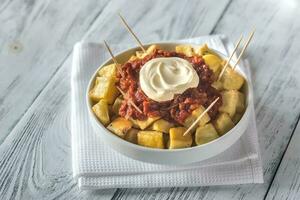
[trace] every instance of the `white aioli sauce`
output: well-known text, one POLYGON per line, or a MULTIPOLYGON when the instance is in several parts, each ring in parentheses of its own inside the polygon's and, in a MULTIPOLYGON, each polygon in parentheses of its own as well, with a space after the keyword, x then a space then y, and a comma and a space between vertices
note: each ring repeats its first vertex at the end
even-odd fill
POLYGON ((186 90, 190 88, 194 88, 198 86, 199 80, 197 73, 193 67, 191 63, 181 58, 175 57, 170 57, 166 58, 156 58, 151 60, 144 64, 139 73, 140 84, 141 88, 146 95, 151 99, 159 102, 164 101, 172 100, 175 94, 181 94, 186 90))

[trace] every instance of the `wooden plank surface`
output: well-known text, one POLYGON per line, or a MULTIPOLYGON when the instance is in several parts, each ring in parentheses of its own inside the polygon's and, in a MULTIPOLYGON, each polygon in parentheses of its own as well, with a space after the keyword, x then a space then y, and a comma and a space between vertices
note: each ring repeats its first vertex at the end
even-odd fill
MULTIPOLYGON (((69 57, 61 64, 61 68, 54 64, 44 63, 44 68, 54 67, 58 70, 42 92, 30 91, 37 97, 22 118, 11 131, 9 135, 4 136, 3 142, 0 146, 0 196, 4 199, 52 199, 56 198, 67 199, 109 199, 114 196, 114 190, 87 192, 80 191, 72 177, 70 138, 70 84, 70 75, 71 57, 69 57)), ((163 39, 174 39, 207 34, 211 31, 229 2, 224 1, 215 9, 216 1, 182 1, 174 3, 170 0, 155 5, 149 1, 111 1, 101 12, 85 34, 84 39, 98 41, 106 39, 115 43, 124 43, 133 42, 116 17, 116 13, 120 10, 143 41, 163 39), (133 7, 136 12, 131 12, 133 7)), ((37 74, 27 77, 32 86, 41 82, 33 82, 37 74)), ((56 55, 51 55, 49 59, 54 59, 56 55)), ((15 86, 18 90, 21 86, 15 86)), ((35 56, 33 53, 30 59, 35 56)))
POLYGON ((217 24, 214 33, 223 33, 236 40, 241 33, 246 34, 252 30, 252 27, 256 27, 256 34, 253 42, 248 51, 248 56, 252 66, 254 83, 255 103, 259 134, 259 140, 263 159, 265 183, 257 185, 205 187, 190 189, 192 188, 163 190, 159 189, 146 189, 139 192, 133 189, 123 190, 118 190, 115 195, 115 199, 138 199, 142 197, 150 197, 153 199, 168 199, 170 196, 178 199, 182 197, 190 199, 263 199, 267 193, 272 180, 283 155, 298 119, 300 108, 299 102, 300 98, 299 92, 300 88, 300 69, 299 71, 300 60, 296 58, 300 53, 300 39, 299 35, 300 25, 297 20, 300 16, 299 10, 300 6, 298 3, 291 1, 288 3, 277 0, 275 1, 262 1, 258 0, 250 1, 243 0, 241 1, 233 0, 221 19, 217 24))
POLYGON ((300 144, 299 146, 300 138, 300 126, 299 122, 290 141, 289 147, 288 148, 277 171, 276 175, 268 193, 266 199, 269 200, 293 199, 296 200, 300 198, 300 152, 300 144))
POLYGON ((0 6, 0 20, 1 24, 0 35, 0 123, 1 130, 0 139, 0 145, 5 138, 32 103, 66 58, 70 53, 75 42, 81 39, 94 21, 101 13, 108 1, 96 1, 98 0, 86 1, 77 0, 69 1, 34 1, 12 0, 2 0, 0 6))

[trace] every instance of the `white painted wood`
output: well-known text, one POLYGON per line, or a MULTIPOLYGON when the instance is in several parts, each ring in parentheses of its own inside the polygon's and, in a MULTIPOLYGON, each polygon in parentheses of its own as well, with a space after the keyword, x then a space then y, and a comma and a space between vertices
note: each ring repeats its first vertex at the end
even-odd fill
POLYGON ((300 152, 300 125, 299 123, 294 133, 290 143, 280 165, 270 189, 266 198, 267 200, 271 200, 292 199, 296 200, 300 198, 300 152))
MULTIPOLYGON (((66 60, 42 92, 31 91, 31 94, 39 95, 21 119, 16 125, 0 146, 0 199, 52 199, 57 198, 66 199, 110 199, 114 194, 114 190, 87 192, 80 191, 72 177, 69 118, 70 110, 70 77, 71 55, 66 60)), ((85 36, 86 40, 97 40, 108 39, 117 43, 121 42, 125 43, 133 42, 123 27, 114 25, 118 23, 117 13, 120 9, 134 30, 144 30, 137 33, 143 41, 163 39, 175 39, 209 33, 217 22, 228 1, 218 3, 219 7, 211 12, 207 12, 215 7, 217 1, 192 1, 174 2, 170 0, 155 5, 149 1, 111 1, 91 26, 85 36)), ((37 68, 35 73, 30 76, 25 76, 29 83, 20 82, 29 85, 33 88, 42 82, 34 82, 35 77, 40 73, 37 68)), ((60 55, 41 54, 42 58, 47 57, 48 61, 57 59, 60 55)), ((43 68, 60 67, 50 63, 44 63, 43 68)), ((32 60, 37 59, 35 50, 30 56, 32 60)), ((62 15, 63 11, 58 11, 57 15, 62 15)), ((21 91, 21 86, 13 86, 21 91)), ((11 62, 12 59, 7 59, 5 63, 11 62)), ((58 47, 54 45, 53 52, 58 47)), ((37 77, 41 80, 46 77, 37 77)), ((1 79, 5 76, 1 74, 1 79)))
MULTIPOLYGON (((259 134, 259 139, 263 158, 265 182, 264 184, 237 186, 223 186, 194 188, 162 190, 152 189, 148 189, 138 192, 134 189, 126 190, 119 190, 116 194, 117 199, 150 197, 154 199, 168 199, 169 195, 177 199, 184 197, 191 199, 263 199, 267 193, 270 185, 287 145, 294 128, 298 120, 300 108, 299 102, 300 98, 299 92, 300 88, 300 61, 297 56, 300 55, 300 39, 299 35, 300 25, 297 20, 300 16, 299 10, 300 6, 296 1, 283 2, 278 0, 274 1, 261 1, 257 0, 249 1, 232 1, 216 28, 214 33, 223 33, 228 35, 235 41, 241 33, 248 34, 255 25, 257 30, 253 42, 249 47, 248 52, 249 59, 252 64, 253 73, 256 110, 259 134)), ((278 187, 285 187, 284 184, 278 187)), ((295 176, 300 172, 295 172, 295 176)))
POLYGON ((7 135, 20 118, 26 111, 47 83, 70 53, 75 42, 81 39, 95 19, 101 12, 108 1, 96 1, 98 0, 86 1, 77 0, 69 1, 34 1, 12 0, 2 0, 0 4, 0 22, 1 26, 0 33, 0 123, 1 130, 0 139, 0 145, 7 135))

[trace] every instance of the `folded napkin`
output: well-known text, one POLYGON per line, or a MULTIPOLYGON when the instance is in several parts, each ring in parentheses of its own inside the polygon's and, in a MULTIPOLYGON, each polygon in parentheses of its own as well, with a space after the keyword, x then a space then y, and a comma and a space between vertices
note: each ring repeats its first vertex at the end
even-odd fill
MULTIPOLYGON (((259 149, 254 111, 254 106, 250 105, 252 108, 252 117, 248 128, 245 134, 232 146, 224 152, 214 157, 201 162, 186 165, 174 166, 153 164, 137 161, 122 155, 110 148, 92 128, 89 121, 88 113, 86 108, 85 95, 88 82, 94 72, 102 62, 109 58, 107 51, 102 44, 88 43, 78 43, 74 46, 71 82, 71 95, 72 93, 71 112, 72 150, 73 174, 78 181, 79 187, 83 189, 124 188, 159 187, 185 187, 211 185, 222 185, 252 183, 263 183, 263 178, 262 167, 259 149)), ((218 35, 182 40, 187 43, 200 44, 208 43, 209 47, 216 49, 226 55, 233 50, 233 45, 227 41, 226 37, 218 35)), ((117 52, 129 46, 112 45, 113 52, 117 52)), ((245 61, 240 66, 250 77, 250 72, 245 61)))

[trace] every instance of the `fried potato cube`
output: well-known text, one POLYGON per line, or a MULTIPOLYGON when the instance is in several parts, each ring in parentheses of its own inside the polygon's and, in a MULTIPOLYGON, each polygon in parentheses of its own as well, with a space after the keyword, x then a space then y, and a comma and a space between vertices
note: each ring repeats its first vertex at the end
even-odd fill
POLYGON ((239 92, 238 93, 238 100, 236 110, 238 113, 244 112, 245 108, 245 95, 243 93, 239 92))
POLYGON ((205 62, 208 66, 213 72, 216 78, 218 76, 221 71, 222 67, 221 62, 223 61, 220 58, 215 55, 211 54, 207 54, 203 56, 203 58, 205 62))
POLYGON ((116 87, 115 85, 115 81, 113 78, 103 77, 97 77, 96 79, 96 83, 89 93, 90 98, 94 101, 100 101, 100 99, 104 99, 107 100, 108 104, 112 104, 117 96, 118 96, 119 92, 116 87))
POLYGON ((119 110, 121 106, 123 100, 121 96, 120 96, 116 98, 112 106, 112 110, 114 114, 118 115, 119 114, 119 110))
POLYGON ((142 59, 146 56, 152 54, 155 50, 159 48, 158 45, 153 45, 149 46, 145 53, 142 51, 137 51, 136 53, 136 57, 140 59, 142 59))
POLYGON ((223 88, 227 90, 239 90, 242 86, 244 82, 244 79, 242 75, 241 75, 230 67, 227 67, 221 79, 221 81, 223 84, 223 88))
POLYGON ((116 64, 112 64, 104 66, 98 71, 98 74, 99 76, 111 78, 111 77, 115 78, 116 76, 117 71, 117 67, 116 64))
POLYGON ((214 140, 219 137, 219 136, 213 125, 210 123, 209 123, 202 127, 198 127, 196 130, 195 139, 195 143, 198 145, 204 144, 214 140))
POLYGON ((126 134, 132 127, 132 122, 124 118, 120 117, 118 117, 110 123, 107 127, 107 129, 111 131, 118 136, 122 138, 124 138, 126 134))
POLYGON ((138 57, 134 55, 132 55, 129 59, 128 61, 133 61, 138 59, 138 57))
POLYGON ((160 131, 164 133, 169 133, 169 129, 174 126, 174 124, 167 121, 163 119, 160 119, 156 121, 151 125, 150 129, 152 130, 159 131, 160 131))
POLYGON ((174 127, 176 128, 171 128, 169 131, 169 137, 168 148, 170 149, 174 149, 190 147, 192 144, 192 138, 191 133, 189 133, 184 136, 183 135, 187 129, 184 127, 174 127))
POLYGON ((216 81, 212 83, 211 86, 215 88, 215 89, 219 91, 223 90, 223 85, 220 81, 216 81))
POLYGON ((181 53, 189 57, 193 56, 194 55, 195 55, 194 49, 189 45, 177 45, 175 49, 176 53, 181 53))
POLYGON ((222 58, 212 50, 209 48, 207 44, 205 44, 199 48, 196 52, 198 55, 203 56, 209 54, 211 54, 217 57, 221 60, 222 60, 222 58))
POLYGON ((161 117, 149 117, 145 120, 138 120, 130 118, 131 122, 132 122, 134 127, 142 130, 146 129, 149 126, 154 122, 160 118, 161 117))
POLYGON ((102 124, 106 125, 110 122, 109 111, 107 101, 102 99, 103 100, 101 100, 96 104, 92 107, 92 109, 95 114, 102 124))
POLYGON ((124 139, 132 143, 137 144, 137 135, 139 131, 138 129, 131 128, 126 134, 124 139))
POLYGON ((137 135, 137 138, 138 144, 147 147, 149 147, 162 149, 164 148, 163 133, 158 131, 139 131, 137 135))
POLYGON ((204 45, 200 47, 198 51, 197 50, 198 55, 202 55, 202 56, 208 53, 209 51, 208 45, 206 44, 204 44, 204 45))
MULTIPOLYGON (((206 109, 202 106, 200 106, 200 107, 194 110, 191 114, 191 115, 186 118, 184 122, 184 126, 187 128, 189 128, 205 110, 206 109)), ((210 121, 210 118, 208 114, 206 113, 200 120, 198 125, 200 126, 204 126, 206 123, 210 121)), ((194 131, 195 131, 196 127, 195 127, 191 130, 194 131)))
POLYGON ((243 113, 237 113, 232 117, 232 121, 235 123, 233 124, 237 124, 239 122, 243 115, 243 113))
POLYGON ((228 113, 230 117, 233 117, 237 111, 243 111, 245 106, 244 103, 244 95, 238 91, 236 90, 228 90, 230 91, 225 91, 221 92, 222 98, 222 105, 219 109, 219 111, 223 112, 228 113))
POLYGON ((213 123, 219 135, 223 135, 234 127, 234 123, 232 121, 230 117, 227 113, 221 113, 221 115, 220 113, 216 119, 215 119, 213 123))

